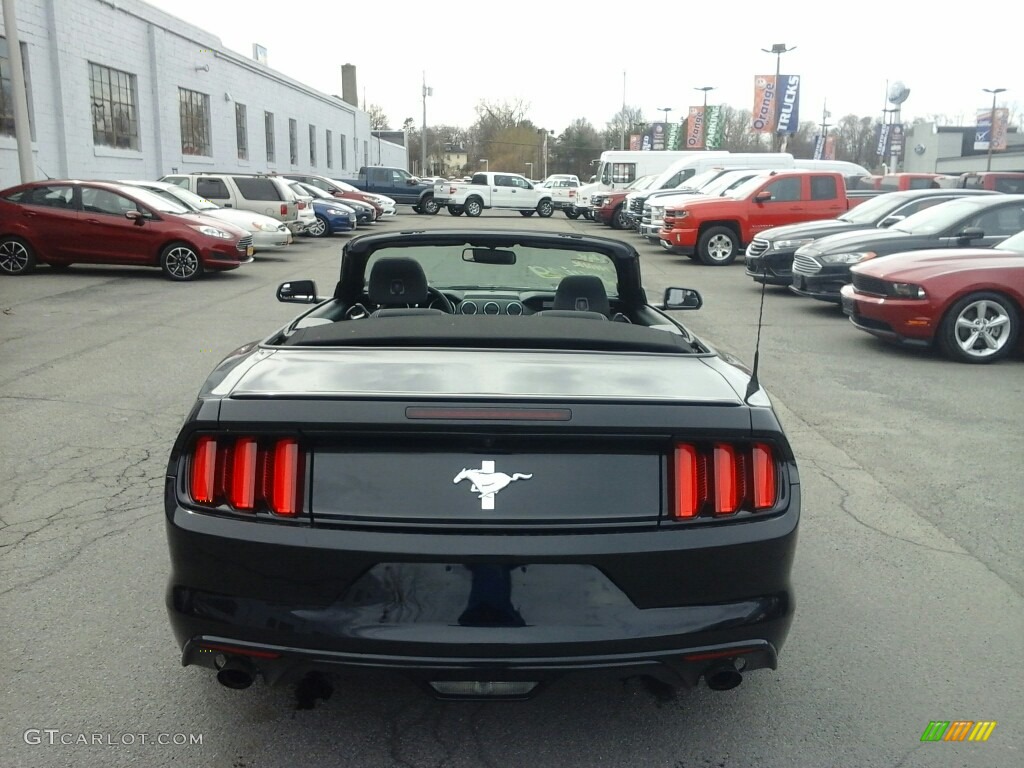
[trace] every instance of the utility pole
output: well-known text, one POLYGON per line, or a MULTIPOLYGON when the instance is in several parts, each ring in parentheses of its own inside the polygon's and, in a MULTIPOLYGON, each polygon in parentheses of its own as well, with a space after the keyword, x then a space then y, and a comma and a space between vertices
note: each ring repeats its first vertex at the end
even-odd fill
POLYGON ((13 93, 13 114, 21 183, 26 183, 34 180, 34 165, 25 78, 16 17, 15 0, 3 0, 2 4, 5 32, 8 45, 11 74, 11 85, 13 93))
POLYGON ((815 148, 814 159, 823 159, 827 140, 827 132, 831 125, 826 122, 831 114, 827 109, 827 99, 823 104, 822 121, 820 125, 821 130, 818 144, 815 148))
POLYGON ((427 132, 426 103, 427 96, 432 96, 432 88, 427 88, 425 80, 425 71, 423 71, 422 97, 423 101, 423 115, 421 139, 421 162, 420 175, 426 175, 426 154, 427 132))
POLYGON ((620 150, 625 150, 626 132, 626 72, 624 69, 623 74, 623 91, 621 117, 620 150))

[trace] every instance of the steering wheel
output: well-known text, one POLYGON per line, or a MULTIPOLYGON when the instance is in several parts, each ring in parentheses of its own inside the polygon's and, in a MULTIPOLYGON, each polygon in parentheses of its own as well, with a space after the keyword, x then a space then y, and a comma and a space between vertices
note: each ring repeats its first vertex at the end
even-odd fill
POLYGON ((441 291, 429 286, 427 288, 428 298, 427 307, 439 309, 448 314, 456 314, 455 307, 448 297, 441 291), (434 306, 439 304, 441 306, 434 306))

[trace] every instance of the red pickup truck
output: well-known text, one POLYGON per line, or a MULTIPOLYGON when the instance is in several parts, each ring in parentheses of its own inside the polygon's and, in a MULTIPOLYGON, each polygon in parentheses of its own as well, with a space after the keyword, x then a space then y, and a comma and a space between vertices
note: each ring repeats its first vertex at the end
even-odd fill
POLYGON ((758 232, 771 228, 813 220, 836 218, 869 197, 857 195, 848 197, 843 174, 838 173, 797 170, 767 171, 750 179, 727 197, 703 198, 665 208, 664 226, 659 233, 661 245, 669 251, 686 255, 707 265, 718 266, 731 264, 758 232))

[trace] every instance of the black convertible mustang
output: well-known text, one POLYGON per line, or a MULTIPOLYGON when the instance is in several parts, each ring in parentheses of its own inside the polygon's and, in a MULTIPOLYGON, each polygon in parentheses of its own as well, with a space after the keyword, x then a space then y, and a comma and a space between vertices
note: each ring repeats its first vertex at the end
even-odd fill
POLYGON ((701 296, 690 289, 668 288, 661 307, 647 303, 635 249, 619 241, 573 235, 451 230, 372 235, 352 240, 344 248, 339 281, 331 297, 319 297, 311 280, 281 284, 278 299, 313 305, 287 326, 230 354, 209 376, 172 449, 166 481, 167 532, 172 565, 166 602, 185 665, 209 666, 228 687, 245 688, 259 675, 270 684, 313 678, 326 682, 331 671, 389 670, 407 674, 440 698, 528 697, 545 683, 570 673, 648 675, 673 685, 733 688, 746 670, 775 667, 795 609, 790 579, 801 502, 795 457, 766 395, 746 369, 690 332, 663 310, 700 308, 701 296))

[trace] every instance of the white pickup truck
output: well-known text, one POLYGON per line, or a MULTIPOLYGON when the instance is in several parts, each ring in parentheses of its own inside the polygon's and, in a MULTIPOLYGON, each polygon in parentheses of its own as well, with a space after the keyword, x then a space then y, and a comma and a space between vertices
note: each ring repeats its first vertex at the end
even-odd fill
POLYGON ((436 182, 434 188, 434 200, 441 206, 446 206, 449 213, 454 216, 465 214, 470 217, 479 216, 484 209, 517 210, 524 216, 536 214, 541 217, 550 217, 554 211, 551 190, 535 186, 522 175, 497 172, 482 172, 474 175, 469 183, 459 182, 436 182))
POLYGON ((562 210, 566 216, 573 219, 578 218, 580 214, 575 208, 577 192, 581 185, 577 176, 566 174, 556 174, 548 177, 543 183, 536 186, 547 189, 551 192, 553 204, 556 210, 562 210))

